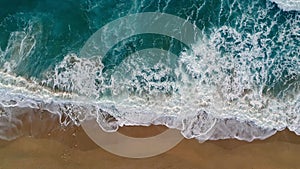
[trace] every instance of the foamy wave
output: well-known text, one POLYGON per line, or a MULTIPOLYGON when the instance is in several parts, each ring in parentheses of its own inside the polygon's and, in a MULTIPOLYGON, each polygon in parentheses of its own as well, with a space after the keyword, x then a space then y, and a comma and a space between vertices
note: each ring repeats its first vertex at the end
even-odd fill
MULTIPOLYGON (((96 66, 99 61, 94 58, 89 60, 79 58, 75 55, 66 58, 58 67, 64 68, 63 72, 56 69, 53 77, 48 77, 49 81, 63 82, 72 86, 77 83, 88 82, 88 85, 79 85, 81 90, 71 87, 70 92, 78 92, 89 97, 97 94, 98 104, 105 106, 100 108, 102 113, 109 115, 116 119, 119 126, 128 125, 140 125, 161 124, 181 130, 184 136, 188 138, 196 138, 202 141, 213 139, 236 138, 250 141, 256 138, 265 138, 287 127, 298 134, 299 130, 297 126, 299 115, 299 85, 297 72, 299 72, 297 65, 299 61, 297 57, 293 55, 293 60, 285 62, 290 66, 286 69, 288 76, 284 76, 290 85, 282 88, 280 93, 267 88, 267 83, 274 84, 282 81, 282 74, 275 73, 280 71, 280 67, 270 67, 263 61, 273 62, 277 59, 264 51, 268 41, 258 43, 259 36, 264 36, 263 32, 252 35, 244 36, 233 28, 224 26, 214 31, 210 38, 205 38, 193 47, 194 53, 185 52, 178 58, 171 55, 159 56, 157 60, 149 61, 147 53, 133 55, 129 56, 108 75, 99 74, 104 66, 96 66), (275 81, 268 81, 269 72, 274 72, 275 81), (87 76, 76 76, 84 71, 87 76), (221 47, 226 49, 225 53, 220 52, 221 47), (232 41, 226 42, 227 37, 232 41), (69 67, 70 63, 76 65, 69 67), (262 57, 263 52, 266 56, 262 57)), ((97 120, 104 130, 111 131, 117 130, 116 126, 111 126, 101 120, 97 120)))
MULTIPOLYGON (((65 97, 54 92, 50 92, 47 97, 33 88, 28 88, 33 90, 26 90, 26 93, 20 94, 23 89, 19 87, 18 92, 14 92, 16 87, 6 86, 4 90, 0 90, 1 97, 0 104, 1 115, 0 116, 0 139, 11 140, 23 135, 38 135, 38 132, 46 132, 46 129, 37 131, 33 128, 26 128, 26 124, 30 126, 34 125, 42 115, 51 113, 50 120, 59 120, 60 123, 65 126, 69 125, 70 123, 79 125, 79 123, 87 118, 96 118, 101 128, 106 131, 116 131, 118 126, 131 125, 142 125, 147 126, 151 124, 160 124, 181 130, 183 135, 188 138, 196 138, 201 141, 211 139, 232 138, 236 138, 250 141, 256 138, 263 139, 275 133, 275 130, 261 128, 250 122, 241 122, 235 119, 228 118, 222 119, 215 118, 203 110, 195 111, 185 111, 186 114, 178 113, 179 109, 173 111, 167 110, 163 110, 162 107, 153 106, 158 112, 154 111, 150 108, 146 110, 141 109, 147 105, 140 105, 140 108, 133 107, 130 105, 119 104, 112 102, 98 102, 91 100, 75 97, 71 97, 74 99, 61 99, 65 97), (238 130, 231 131, 231 129, 238 126, 238 130)), ((16 81, 21 81, 11 76, 16 81)))
POLYGON ((168 115, 141 113, 131 113, 126 111, 118 110, 113 106, 97 106, 85 103, 71 102, 59 102, 53 101, 47 103, 37 99, 23 98, 19 100, 10 95, 11 100, 9 101, 1 102, 0 107, 1 112, 0 121, 0 138, 6 140, 11 140, 24 135, 36 136, 42 134, 42 132, 49 132, 53 126, 48 126, 58 121, 64 126, 72 124, 77 124, 87 118, 96 118, 101 128, 106 131, 116 131, 118 126, 129 125, 140 125, 147 126, 151 124, 164 125, 181 130, 183 135, 187 138, 195 138, 201 141, 216 139, 236 138, 242 140, 252 141, 254 139, 263 139, 268 137, 277 131, 273 129, 263 129, 250 122, 241 122, 235 119, 216 119, 210 116, 204 111, 179 117, 168 115), (40 129, 25 126, 36 126, 38 121, 43 116, 47 118, 40 122, 38 128, 40 129), (126 115, 122 116, 118 113, 126 113, 126 115), (111 114, 117 115, 115 117, 111 115, 111 114), (49 116, 48 114, 53 114, 49 116))
POLYGON ((285 11, 300 11, 300 1, 298 0, 270 0, 271 2, 275 2, 278 6, 280 8, 285 11))

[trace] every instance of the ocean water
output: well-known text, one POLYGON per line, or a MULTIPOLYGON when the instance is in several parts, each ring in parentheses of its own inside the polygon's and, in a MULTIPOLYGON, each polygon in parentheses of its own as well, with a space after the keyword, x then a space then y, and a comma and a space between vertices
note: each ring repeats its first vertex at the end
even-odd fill
MULTIPOLYGON (((61 126, 78 125, 86 119, 95 118, 104 131, 116 131, 120 125, 162 125, 180 130, 185 138, 195 138, 201 141, 232 138, 243 140, 264 139, 287 128, 300 136, 300 0, 157 0, 130 1, 92 0, 68 0, 64 1, 40 0, 28 0, 20 2, 16 0, 1 0, 0 5, 0 139, 11 140, 27 134, 34 136, 36 132, 43 132, 30 125, 48 113, 55 120, 59 119, 61 126), (90 58, 83 56, 80 52, 87 40, 100 28, 115 20, 128 15, 145 12, 158 12, 177 16, 196 26, 201 30, 201 34, 194 35, 198 42, 187 46, 174 38, 156 34, 136 34, 114 45, 105 56, 90 58)), ((114 37, 109 36, 104 38, 104 43, 114 37)), ((115 33, 113 28, 107 32, 115 33)))

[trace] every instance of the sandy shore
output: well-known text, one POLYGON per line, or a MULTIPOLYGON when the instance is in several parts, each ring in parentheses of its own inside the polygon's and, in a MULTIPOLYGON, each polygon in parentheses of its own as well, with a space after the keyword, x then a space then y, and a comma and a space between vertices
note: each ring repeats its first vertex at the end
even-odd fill
MULTIPOLYGON (((300 163, 299 159, 300 151, 300 137, 290 132, 286 131, 280 132, 268 139, 263 141, 259 140, 249 143, 244 141, 230 140, 208 141, 204 143, 199 143, 195 140, 184 140, 173 149, 165 153, 155 157, 143 159, 132 159, 119 157, 111 154, 103 150, 91 141, 80 127, 70 127, 67 129, 59 130, 43 135, 38 136, 37 138, 28 137, 23 137, 13 141, 0 141, 0 168, 3 169, 198 169, 202 168, 209 169, 239 169, 243 168, 256 169, 296 169, 300 168, 300 163)), ((164 127, 151 126, 153 127, 128 127, 121 129, 120 133, 136 137, 144 137, 154 135, 165 130, 164 127)))

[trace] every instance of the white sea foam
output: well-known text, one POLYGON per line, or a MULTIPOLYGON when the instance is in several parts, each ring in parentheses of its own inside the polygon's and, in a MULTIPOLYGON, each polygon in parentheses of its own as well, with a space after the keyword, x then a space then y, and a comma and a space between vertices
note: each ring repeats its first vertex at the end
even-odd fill
POLYGON ((271 2, 275 2, 278 6, 280 8, 285 11, 300 11, 300 0, 270 0, 271 2))

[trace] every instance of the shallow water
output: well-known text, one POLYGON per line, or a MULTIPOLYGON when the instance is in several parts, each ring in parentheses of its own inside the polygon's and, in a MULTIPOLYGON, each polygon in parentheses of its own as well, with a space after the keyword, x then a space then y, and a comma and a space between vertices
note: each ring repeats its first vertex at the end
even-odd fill
MULTIPOLYGON (((54 121, 58 121, 64 126, 75 124, 79 126, 84 119, 97 118, 101 128, 107 131, 116 131, 120 125, 162 125, 180 130, 185 138, 195 138, 201 141, 234 138, 242 140, 264 139, 286 128, 300 135, 300 100, 299 96, 300 86, 300 57, 300 17, 298 1, 276 1, 272 2, 264 0, 244 1, 207 0, 193 1, 113 1, 100 1, 84 0, 59 2, 32 0, 20 3, 16 1, 2 1, 0 16, 0 114, 0 139, 11 140, 23 135, 32 135, 32 127, 26 127, 26 123, 33 124, 42 114, 49 113, 54 121), (89 38, 102 27, 121 17, 143 12, 154 12, 165 13, 177 16, 197 27, 202 32, 194 35, 195 43, 185 45, 176 38, 153 34, 141 34, 132 36, 113 45, 105 56, 90 58, 80 52, 89 38), (146 50, 156 48, 164 52, 159 53, 146 50), (106 121, 113 117, 114 121, 106 121)), ((112 39, 120 35, 116 26, 106 30, 107 36, 102 37, 103 46, 109 47, 112 39)), ((125 28, 134 32, 142 28, 137 24, 125 28)))

